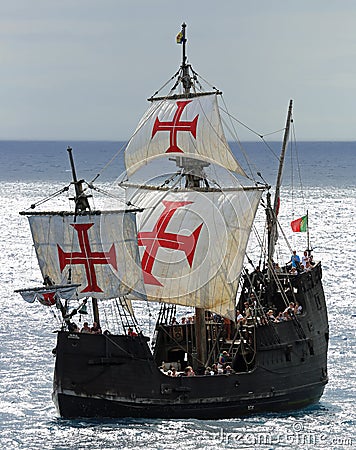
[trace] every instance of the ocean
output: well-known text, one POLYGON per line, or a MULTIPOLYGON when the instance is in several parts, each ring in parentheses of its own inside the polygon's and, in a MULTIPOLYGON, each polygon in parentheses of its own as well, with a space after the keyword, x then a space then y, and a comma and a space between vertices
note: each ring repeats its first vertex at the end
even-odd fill
MULTIPOLYGON (((1 305, 0 336, 0 449, 177 449, 278 449, 282 448, 321 449, 350 449, 356 446, 356 417, 354 404, 356 400, 355 324, 356 318, 355 252, 356 230, 354 223, 356 212, 356 142, 302 142, 298 144, 298 159, 301 170, 292 178, 285 177, 281 198, 280 221, 295 248, 301 253, 306 244, 304 235, 290 232, 289 222, 308 211, 310 222, 310 235, 315 259, 322 261, 324 286, 329 313, 330 331, 330 344, 328 358, 329 382, 319 403, 302 410, 280 414, 264 414, 230 420, 148 420, 144 419, 108 420, 65 420, 58 418, 51 397, 54 360, 51 352, 55 344, 56 323, 49 308, 43 308, 25 303, 13 290, 40 284, 40 279, 27 220, 18 213, 70 183, 71 176, 66 147, 72 145, 79 178, 91 181, 100 173, 98 180, 100 186, 114 192, 116 187, 115 180, 123 170, 122 144, 113 142, 64 142, 2 141, 0 145, 0 230, 1 277, 0 292, 1 305)), ((272 143, 272 150, 262 153, 262 144, 249 142, 244 147, 255 162, 253 170, 260 171, 267 182, 273 184, 275 180, 279 143, 272 143)), ((147 319, 147 310, 139 307, 138 319, 147 319)), ((288 250, 279 250, 281 259, 289 257, 288 250)), ((63 205, 58 200, 52 200, 52 207, 63 205)), ((68 206, 70 202, 66 198, 63 203, 68 206)))

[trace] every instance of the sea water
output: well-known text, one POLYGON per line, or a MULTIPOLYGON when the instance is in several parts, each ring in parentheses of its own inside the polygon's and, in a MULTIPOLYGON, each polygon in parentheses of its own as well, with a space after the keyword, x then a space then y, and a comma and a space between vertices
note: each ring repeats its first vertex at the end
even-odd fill
MULTIPOLYGON (((337 142, 305 142, 299 144, 300 177, 295 177, 293 183, 287 178, 281 197, 280 221, 293 245, 300 254, 306 245, 304 233, 292 234, 288 223, 308 211, 310 222, 310 237, 315 259, 323 262, 323 280, 329 314, 330 330, 330 344, 328 358, 329 382, 319 403, 302 410, 280 414, 261 414, 243 418, 224 420, 163 420, 131 419, 109 420, 65 420, 58 418, 51 397, 54 360, 51 352, 55 344, 57 326, 50 308, 26 304, 13 290, 38 285, 40 278, 27 221, 18 212, 29 208, 31 204, 50 195, 70 183, 71 176, 65 142, 0 142, 0 238, 1 272, 0 295, 1 302, 0 327, 0 449, 134 449, 138 448, 153 449, 225 449, 255 448, 268 449, 291 448, 315 449, 328 448, 333 449, 356 448, 355 381, 355 357, 356 285, 355 254, 356 232, 354 221, 356 214, 356 144, 337 142)), ((90 181, 99 173, 102 186, 116 187, 114 181, 124 167, 120 144, 108 142, 72 143, 79 177, 90 181), (105 165, 117 151, 118 155, 109 166, 105 165)), ((274 183, 276 172, 276 158, 267 152, 263 157, 260 144, 247 143, 246 147, 256 162, 254 170, 259 170, 268 183, 274 183)), ((147 307, 140 307, 138 311, 139 320, 147 319, 147 307)), ((278 249, 282 262, 289 257, 288 250, 278 249)), ((53 200, 51 207, 62 206, 61 201, 53 200)), ((65 203, 68 207, 71 201, 65 198, 65 203)))

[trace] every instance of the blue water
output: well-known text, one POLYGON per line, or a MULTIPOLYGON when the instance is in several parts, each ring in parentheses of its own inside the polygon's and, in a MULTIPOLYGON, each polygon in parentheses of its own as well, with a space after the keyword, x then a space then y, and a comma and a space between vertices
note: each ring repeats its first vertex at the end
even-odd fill
MULTIPOLYGON (((72 147, 75 161, 78 171, 78 177, 91 181, 100 172, 99 181, 107 182, 115 180, 124 170, 123 155, 124 142, 119 143, 113 142, 77 141, 73 142, 55 141, 0 141, 0 181, 44 181, 50 180, 67 181, 71 180, 70 168, 67 151, 68 146, 72 147)), ((342 187, 355 186, 356 182, 355 172, 356 162, 356 142, 301 142, 290 146, 290 154, 296 155, 301 168, 301 178, 304 186, 335 186, 342 187)), ((268 143, 268 147, 262 142, 246 142, 243 146, 250 159, 251 167, 254 177, 259 170, 269 184, 274 184, 278 165, 277 159, 280 153, 281 146, 279 142, 268 143)), ((295 184, 299 183, 298 171, 295 158, 293 164, 293 172, 286 169, 285 183, 289 185, 292 181, 289 173, 293 173, 295 184)), ((250 175, 249 167, 245 161, 240 150, 234 146, 234 151, 246 171, 250 175)), ((288 152, 285 161, 286 168, 292 165, 288 152)))
MULTIPOLYGON (((71 179, 66 146, 73 146, 79 178, 91 180, 99 173, 101 183, 112 183, 123 170, 122 151, 109 167, 104 166, 120 150, 121 144, 111 142, 0 142, 0 198, 2 210, 0 221, 1 284, 0 289, 1 308, 0 333, 0 449, 94 449, 139 448, 152 449, 203 448, 224 449, 247 448, 251 449, 308 448, 352 449, 356 447, 355 380, 355 327, 356 313, 355 278, 355 252, 356 232, 353 219, 356 213, 356 158, 355 143, 327 142, 303 142, 298 144, 298 158, 301 166, 302 196, 299 189, 300 183, 296 171, 292 181, 286 174, 281 206, 280 220, 287 230, 292 212, 299 214, 307 205, 312 226, 311 235, 315 248, 314 257, 322 260, 324 284, 330 319, 329 383, 319 404, 300 411, 282 414, 266 414, 237 419, 208 421, 190 420, 64 420, 57 418, 51 395, 54 360, 51 351, 55 344, 56 324, 49 309, 28 305, 13 293, 14 289, 37 284, 39 277, 26 219, 18 215, 18 211, 29 207, 31 203, 69 183, 71 179)), ((276 160, 274 153, 278 154, 280 145, 272 142, 273 153, 260 144, 248 143, 244 146, 255 162, 254 171, 260 171, 268 182, 273 183, 276 175, 276 160)), ((305 238, 287 233, 299 250, 304 244, 299 240, 305 238)), ((143 307, 139 312, 139 317, 144 320, 146 312, 143 307)))

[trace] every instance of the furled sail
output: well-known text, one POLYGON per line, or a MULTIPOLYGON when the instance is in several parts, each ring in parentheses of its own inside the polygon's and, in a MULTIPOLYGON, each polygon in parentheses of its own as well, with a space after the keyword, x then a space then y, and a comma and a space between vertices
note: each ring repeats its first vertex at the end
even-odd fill
POLYGON ((217 101, 217 94, 212 94, 186 99, 167 99, 154 101, 141 120, 125 151, 125 162, 127 173, 129 177, 143 166, 155 158, 162 156, 183 156, 202 160, 210 163, 217 164, 227 169, 243 175, 245 173, 233 155, 227 143, 222 126, 217 101))
POLYGON ((76 291, 80 284, 71 284, 67 285, 55 285, 48 287, 42 287, 23 289, 15 290, 16 293, 19 293, 26 302, 31 303, 35 302, 36 299, 41 303, 46 306, 52 306, 56 304, 57 296, 63 299, 68 300, 74 298, 76 291))
POLYGON ((184 189, 173 191, 166 189, 151 189, 143 187, 135 191, 127 189, 127 196, 134 204, 146 209, 138 218, 138 242, 141 254, 141 261, 148 300, 165 302, 208 309, 221 315, 234 319, 235 300, 239 278, 242 268, 247 242, 262 192, 260 188, 228 188, 223 191, 217 190, 192 190, 184 189))
POLYGON ((140 266, 137 242, 137 234, 135 214, 130 212, 116 211, 79 214, 75 216, 71 213, 41 213, 29 215, 30 226, 39 264, 43 277, 50 277, 55 283, 62 284, 69 282, 81 284, 78 290, 78 298, 90 296, 98 298, 114 298, 137 291, 138 295, 144 295, 144 288, 140 266))

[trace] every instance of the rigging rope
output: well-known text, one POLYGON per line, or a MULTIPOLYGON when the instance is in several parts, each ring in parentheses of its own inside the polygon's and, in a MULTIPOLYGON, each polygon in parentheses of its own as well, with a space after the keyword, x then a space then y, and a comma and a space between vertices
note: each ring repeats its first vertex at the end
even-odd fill
POLYGON ((71 183, 67 186, 66 186, 58 191, 57 191, 49 196, 31 205, 26 211, 31 210, 29 209, 34 209, 38 206, 58 196, 64 192, 67 192, 69 189, 72 183, 71 183))

